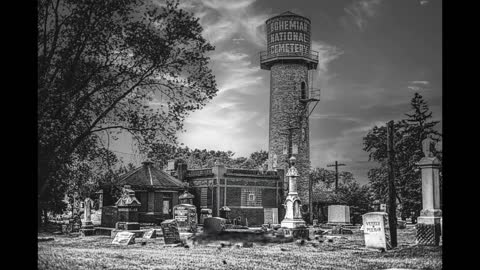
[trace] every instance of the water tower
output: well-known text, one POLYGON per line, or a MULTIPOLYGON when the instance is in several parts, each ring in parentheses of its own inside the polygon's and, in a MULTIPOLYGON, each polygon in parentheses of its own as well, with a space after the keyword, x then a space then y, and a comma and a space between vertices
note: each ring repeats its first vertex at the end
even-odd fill
POLYGON ((310 19, 290 12, 286 12, 266 20, 267 50, 260 53, 260 63, 261 69, 270 70, 270 100, 269 123, 269 169, 283 169, 287 173, 289 166, 289 158, 295 155, 297 168, 299 175, 297 181, 299 197, 304 204, 309 204, 309 178, 310 162, 309 139, 309 116, 315 107, 309 108, 319 102, 320 90, 312 87, 312 75, 318 64, 318 52, 311 50, 311 37, 310 19))

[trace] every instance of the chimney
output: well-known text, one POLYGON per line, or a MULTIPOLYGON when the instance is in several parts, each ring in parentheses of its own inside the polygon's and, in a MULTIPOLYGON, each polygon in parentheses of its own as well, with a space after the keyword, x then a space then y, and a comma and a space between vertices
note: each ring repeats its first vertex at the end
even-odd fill
POLYGON ((176 169, 177 173, 177 178, 181 181, 186 181, 187 168, 187 164, 182 162, 180 164, 179 162, 176 169))

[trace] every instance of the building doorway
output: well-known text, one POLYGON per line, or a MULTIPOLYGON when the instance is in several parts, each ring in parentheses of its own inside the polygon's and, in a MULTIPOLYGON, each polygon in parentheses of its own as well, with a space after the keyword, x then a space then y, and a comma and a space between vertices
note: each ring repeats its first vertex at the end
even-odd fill
POLYGON ((162 214, 170 219, 172 218, 172 199, 170 198, 163 198, 163 201, 162 206, 163 204, 162 210, 162 214))

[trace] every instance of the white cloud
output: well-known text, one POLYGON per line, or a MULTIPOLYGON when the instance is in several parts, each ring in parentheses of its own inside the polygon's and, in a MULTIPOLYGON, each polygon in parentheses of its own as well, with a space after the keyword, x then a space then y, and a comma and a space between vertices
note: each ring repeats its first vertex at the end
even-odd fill
POLYGON ((411 81, 412 84, 418 84, 429 85, 429 81, 411 81))
POLYGON ((217 75, 219 94, 223 94, 228 91, 233 90, 239 91, 243 93, 256 93, 252 86, 258 84, 263 78, 260 74, 261 70, 250 61, 250 56, 246 54, 230 51, 224 51, 212 56, 212 61, 214 61, 214 70, 217 75))
POLYGON ((200 18, 200 22, 204 29, 203 34, 210 42, 216 46, 223 42, 232 41, 232 38, 241 35, 243 40, 250 42, 258 46, 264 46, 266 39, 263 30, 263 26, 266 19, 271 15, 258 13, 250 6, 257 0, 210 0, 200 1, 188 0, 184 5, 187 10, 194 12, 195 15, 200 18))
POLYGON ((369 19, 377 15, 378 11, 378 7, 382 0, 363 0, 359 1, 355 1, 343 10, 348 14, 360 31, 364 31, 366 26, 369 19))
POLYGON ((317 70, 312 72, 313 77, 313 84, 309 87, 316 89, 321 88, 321 100, 332 100, 334 97, 334 92, 329 91, 329 80, 336 76, 330 72, 329 68, 329 64, 338 57, 343 54, 343 51, 339 48, 321 41, 312 41, 312 51, 317 51, 319 60, 317 70))
POLYGON ((409 89, 416 92, 419 91, 427 91, 429 90, 428 86, 430 85, 429 81, 410 81, 408 86, 406 87, 409 89))
POLYGON ((421 5, 425 5, 429 3, 429 1, 427 0, 421 0, 420 3, 421 5))

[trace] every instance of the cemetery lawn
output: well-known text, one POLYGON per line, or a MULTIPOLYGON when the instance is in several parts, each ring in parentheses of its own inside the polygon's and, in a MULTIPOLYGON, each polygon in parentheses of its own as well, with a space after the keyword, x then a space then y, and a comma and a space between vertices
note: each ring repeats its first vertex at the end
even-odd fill
POLYGON ((415 228, 409 225, 406 229, 398 230, 398 248, 382 252, 364 248, 363 234, 357 233, 350 235, 339 235, 330 242, 324 237, 322 242, 313 239, 303 245, 294 242, 278 244, 266 244, 254 243, 252 247, 227 247, 220 248, 220 242, 212 242, 208 244, 191 246, 187 248, 181 247, 164 247, 163 238, 149 239, 145 246, 138 243, 127 246, 111 245, 112 238, 105 236, 76 237, 43 233, 38 233, 39 237, 51 237, 55 240, 38 242, 38 269, 276 269, 380 269, 397 268, 420 269, 442 269, 442 247, 427 247, 415 245, 415 228))

